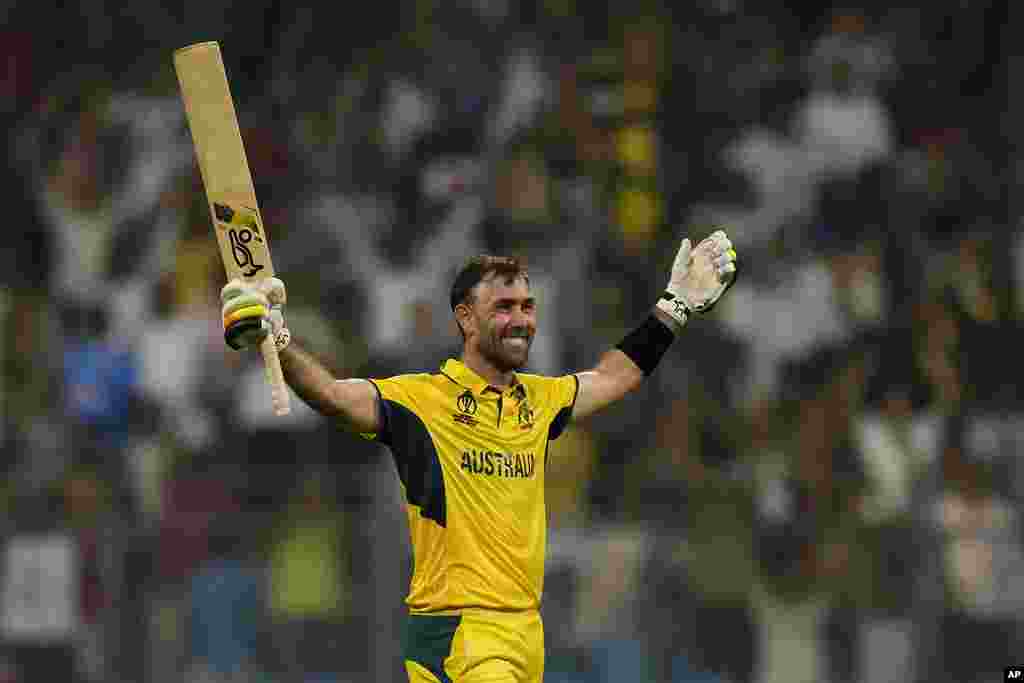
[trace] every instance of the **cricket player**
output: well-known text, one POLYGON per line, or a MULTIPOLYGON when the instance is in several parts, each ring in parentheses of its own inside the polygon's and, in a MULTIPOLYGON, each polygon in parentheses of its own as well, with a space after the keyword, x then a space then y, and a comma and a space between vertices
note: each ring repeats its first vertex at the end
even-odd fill
POLYGON ((592 369, 558 377, 522 373, 538 323, 538 303, 531 294, 527 269, 514 258, 483 256, 471 260, 455 277, 449 301, 464 340, 460 358, 446 359, 436 372, 371 379, 337 379, 293 341, 284 321, 285 285, 275 277, 256 284, 231 281, 221 290, 226 342, 233 348, 255 347, 268 334, 274 335, 286 381, 300 398, 342 427, 388 446, 404 490, 414 563, 404 628, 403 659, 411 683, 542 683, 545 647, 539 610, 545 562, 545 469, 549 442, 559 436, 570 421, 585 418, 638 388, 691 317, 710 309, 735 279, 736 254, 725 232, 716 231, 693 248, 686 238, 678 250, 666 289, 645 321, 607 352, 592 369))

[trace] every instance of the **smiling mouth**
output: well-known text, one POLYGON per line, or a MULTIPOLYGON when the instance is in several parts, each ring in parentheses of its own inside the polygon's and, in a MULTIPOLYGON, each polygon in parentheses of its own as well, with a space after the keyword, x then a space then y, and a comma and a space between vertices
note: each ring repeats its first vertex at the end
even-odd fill
POLYGON ((506 337, 503 341, 507 344, 517 348, 526 348, 528 345, 528 339, 523 337, 506 337))

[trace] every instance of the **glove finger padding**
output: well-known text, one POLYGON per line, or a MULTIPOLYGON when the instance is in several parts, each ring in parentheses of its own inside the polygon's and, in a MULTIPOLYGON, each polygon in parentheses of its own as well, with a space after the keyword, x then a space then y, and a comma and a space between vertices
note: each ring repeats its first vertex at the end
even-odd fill
POLYGON ((250 346, 258 345, 272 329, 269 317, 271 308, 266 296, 259 285, 251 285, 236 279, 229 282, 221 291, 222 312, 225 340, 230 347, 237 350, 250 346))
POLYGON ((235 319, 257 315, 262 317, 266 315, 270 308, 267 298, 263 294, 254 291, 250 291, 241 294, 225 302, 222 306, 222 314, 226 322, 234 321, 228 319, 235 319))
POLYGON ((262 318, 244 318, 228 325, 224 330, 225 341, 230 347, 236 350, 259 345, 271 330, 270 322, 262 318))
POLYGON ((672 283, 681 283, 688 271, 692 260, 692 248, 690 239, 686 238, 682 242, 674 261, 671 273, 671 277, 672 283))
POLYGON ((697 245, 691 263, 691 267, 687 275, 687 298, 693 311, 703 313, 711 310, 724 293, 735 282, 736 268, 736 254, 731 242, 723 231, 717 231, 697 245))
POLYGON ((276 277, 271 277, 263 280, 259 283, 260 290, 266 297, 269 303, 273 306, 283 306, 287 301, 286 289, 283 281, 276 277))
POLYGON ((283 312, 283 307, 287 300, 286 288, 282 280, 276 277, 271 277, 261 281, 261 287, 270 304, 269 322, 276 346, 279 351, 285 348, 291 341, 290 330, 286 327, 283 312))

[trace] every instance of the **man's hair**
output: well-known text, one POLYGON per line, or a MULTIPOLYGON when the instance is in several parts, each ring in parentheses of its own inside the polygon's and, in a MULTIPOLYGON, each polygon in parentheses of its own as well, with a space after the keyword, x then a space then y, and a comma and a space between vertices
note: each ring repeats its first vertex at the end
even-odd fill
POLYGON ((518 277, 522 277, 528 284, 529 280, 525 264, 519 259, 515 257, 480 255, 469 260, 460 270, 453 283, 450 294, 450 304, 453 312, 459 303, 470 303, 473 288, 492 274, 496 277, 503 277, 508 284, 518 277))

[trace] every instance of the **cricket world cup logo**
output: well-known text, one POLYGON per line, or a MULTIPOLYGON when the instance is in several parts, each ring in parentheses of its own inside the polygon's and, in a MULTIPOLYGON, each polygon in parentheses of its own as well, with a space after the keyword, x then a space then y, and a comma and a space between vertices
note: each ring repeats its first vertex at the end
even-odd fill
POLYGON ((457 404, 459 410, 468 415, 474 415, 477 411, 477 403, 472 393, 468 390, 458 397, 457 404))

